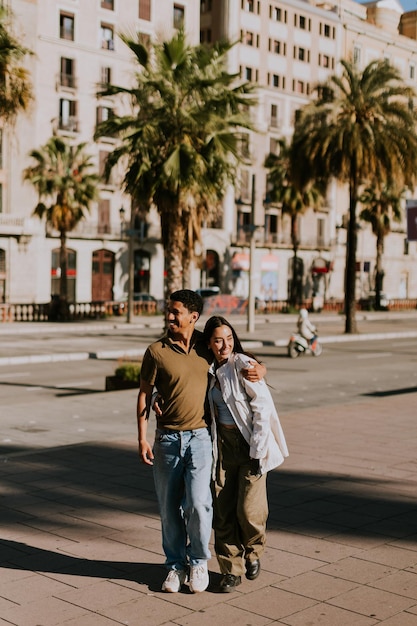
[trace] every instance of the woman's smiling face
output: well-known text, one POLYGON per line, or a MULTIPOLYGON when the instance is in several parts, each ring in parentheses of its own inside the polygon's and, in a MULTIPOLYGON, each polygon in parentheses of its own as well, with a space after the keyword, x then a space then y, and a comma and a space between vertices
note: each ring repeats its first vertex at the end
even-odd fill
POLYGON ((209 347, 212 351, 215 359, 219 363, 226 361, 232 353, 234 348, 234 343, 232 331, 230 327, 225 324, 214 329, 209 342, 209 347))

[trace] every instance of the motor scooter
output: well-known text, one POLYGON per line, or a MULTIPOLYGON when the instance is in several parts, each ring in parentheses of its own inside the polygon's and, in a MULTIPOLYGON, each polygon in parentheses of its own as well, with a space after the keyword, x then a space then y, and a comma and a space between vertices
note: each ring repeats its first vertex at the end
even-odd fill
POLYGON ((319 341, 316 332, 316 337, 312 344, 301 335, 298 333, 293 333, 291 336, 287 347, 288 351, 288 356, 291 358, 295 358, 304 353, 310 353, 314 356, 320 356, 323 350, 322 345, 319 341))

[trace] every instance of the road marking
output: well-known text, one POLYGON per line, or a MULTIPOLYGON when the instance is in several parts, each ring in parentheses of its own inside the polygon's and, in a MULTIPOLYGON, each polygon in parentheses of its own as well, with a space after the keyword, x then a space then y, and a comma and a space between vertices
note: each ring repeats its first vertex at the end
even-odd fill
POLYGON ((62 383, 58 385, 54 385, 54 388, 60 389, 61 388, 70 388, 77 387, 90 386, 93 384, 92 381, 83 381, 81 382, 72 382, 62 383))
POLYGON ((367 354, 357 355, 356 358, 359 359, 378 358, 383 358, 392 356, 393 353, 389 352, 385 353, 371 353, 367 354))
POLYGON ((26 377, 31 375, 30 372, 23 372, 21 373, 11 373, 2 375, 1 377, 2 381, 4 379, 16 378, 20 377, 26 377))

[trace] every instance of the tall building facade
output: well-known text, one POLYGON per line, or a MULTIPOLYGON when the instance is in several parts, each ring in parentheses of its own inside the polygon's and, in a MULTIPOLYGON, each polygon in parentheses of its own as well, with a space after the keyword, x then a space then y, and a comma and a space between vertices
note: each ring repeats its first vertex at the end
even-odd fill
MULTIPOLYGON (((28 152, 43 145, 54 132, 76 143, 86 140, 100 172, 107 154, 115 145, 112 137, 92 142, 96 124, 115 112, 122 112, 122 103, 96 96, 98 83, 131 85, 134 67, 128 50, 118 36, 121 31, 160 41, 171 36, 175 29, 183 25, 191 43, 213 42, 224 37, 235 43, 229 58, 229 70, 257 84, 258 104, 252 111, 255 130, 242 138, 240 149, 248 165, 241 166, 236 184, 227 191, 222 218, 215 224, 205 224, 202 255, 204 263, 192 271, 192 288, 216 285, 223 291, 246 297, 248 292, 250 238, 256 241, 253 269, 256 296, 265 301, 287 299, 293 257, 289 219, 269 201, 264 163, 267 154, 277 152, 279 139, 290 141, 297 111, 312 98, 314 85, 340 70, 339 59, 353 59, 361 69, 374 58, 387 58, 400 69, 405 82, 417 88, 417 12, 404 13, 396 0, 381 0, 364 5, 348 0, 305 1, 301 0, 177 0, 9 0, 15 19, 15 33, 34 54, 28 60, 36 98, 29 112, 18 116, 16 127, 3 129, 0 138, 0 302, 23 303, 48 302, 57 289, 59 236, 31 215, 38 199, 29 185, 22 182, 22 171, 29 165, 28 152)), ((110 182, 100 184, 100 196, 83 222, 68 236, 70 297, 77 302, 118 299, 127 289, 128 275, 129 200, 121 192, 122 171, 114 171, 110 182)), ((343 299, 346 240, 347 189, 333 181, 320 211, 307 210, 298 223, 303 296, 321 299, 343 299)), ((146 291, 162 298, 164 285, 164 253, 160 242, 159 217, 153 212, 134 227, 135 291, 146 291)), ((384 289, 391 298, 417 298, 417 243, 406 241, 405 218, 386 239, 384 263, 386 267, 384 289)), ((368 224, 360 224, 358 243, 358 297, 366 296, 372 288, 377 244, 368 224)))
MULTIPOLYGON (((107 153, 115 147, 114 139, 109 137, 93 142, 96 125, 112 114, 123 112, 123 103, 96 96, 100 84, 107 83, 128 86, 133 84, 135 68, 128 48, 119 37, 120 33, 135 35, 139 33, 142 40, 162 41, 171 37, 177 28, 183 27, 192 43, 199 43, 199 6, 194 0, 87 0, 9 0, 7 4, 13 13, 14 35, 34 53, 26 60, 33 86, 34 100, 28 112, 19 115, 15 127, 1 129, 0 198, 0 302, 19 303, 49 303, 52 294, 58 292, 59 270, 59 233, 46 229, 46 225, 31 215, 39 199, 30 184, 23 182, 23 171, 31 162, 28 155, 31 150, 41 148, 54 133, 74 144, 86 142, 96 166, 96 171, 101 173, 107 153)), ((122 172, 114 171, 109 182, 99 184, 99 200, 92 205, 90 212, 68 236, 68 281, 70 302, 86 302, 116 299, 126 291, 128 280, 128 249, 130 200, 121 193, 122 172)), ((159 243, 159 225, 157 216, 151 214, 145 223, 139 223, 135 229, 135 290, 159 294, 163 291, 163 251, 159 243)))
MULTIPOLYGON (((238 42, 230 58, 230 70, 239 74, 242 79, 254 81, 258 88, 259 105, 253 119, 257 132, 249 134, 242 148, 251 160, 250 166, 241 168, 239 181, 226 200, 223 226, 230 242, 221 259, 228 276, 227 287, 236 293, 247 293, 251 212, 251 199, 254 195, 254 214, 256 245, 255 275, 256 295, 262 299, 287 297, 292 265, 292 250, 289 218, 281 214, 280 207, 269 204, 264 162, 267 153, 277 151, 278 139, 291 139, 298 109, 310 100, 314 85, 341 71, 339 59, 353 60, 361 70, 373 59, 386 58, 399 69, 405 82, 416 89, 417 33, 417 12, 404 13, 397 0, 381 0, 363 5, 349 0, 313 0, 309 2, 294 0, 206 0, 202 5, 200 40, 210 42, 223 38, 238 42), (255 194, 251 187, 255 181, 255 194)), ((318 301, 343 298, 346 249, 346 221, 349 203, 347 187, 333 181, 329 186, 324 204, 319 211, 308 210, 298 221, 300 265, 303 276, 303 296, 310 297, 317 296, 318 301)), ((391 298, 415 298, 417 294, 417 243, 407 241, 405 210, 404 219, 399 225, 394 222, 392 231, 385 240, 384 262, 385 270, 384 289, 391 298)), ((357 297, 366 297, 374 288, 376 241, 369 224, 358 222, 357 297)))

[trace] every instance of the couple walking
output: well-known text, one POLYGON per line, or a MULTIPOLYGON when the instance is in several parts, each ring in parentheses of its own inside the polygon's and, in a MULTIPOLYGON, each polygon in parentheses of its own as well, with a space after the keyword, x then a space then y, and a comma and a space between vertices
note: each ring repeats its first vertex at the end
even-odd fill
POLYGON ((143 358, 137 408, 139 455, 142 462, 153 466, 154 479, 161 517, 163 546, 168 574, 162 586, 164 592, 178 592, 189 576, 189 588, 192 593, 205 591, 209 583, 207 563, 211 556, 209 546, 212 524, 215 532, 215 550, 222 576, 219 591, 231 592, 240 584, 242 575, 253 581, 260 573, 260 558, 265 548, 265 535, 268 512, 266 481, 267 472, 281 463, 288 454, 284 436, 270 393, 264 380, 266 368, 245 353, 233 328, 223 317, 215 316, 208 320, 202 333, 194 328, 203 310, 203 301, 196 292, 184 289, 171 294, 167 311, 168 330, 166 335, 149 346, 143 358), (154 387, 161 398, 161 410, 156 412, 157 424, 153 448, 147 440, 147 426, 154 387))

